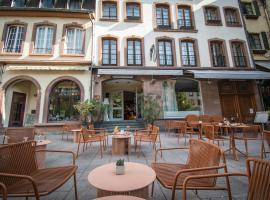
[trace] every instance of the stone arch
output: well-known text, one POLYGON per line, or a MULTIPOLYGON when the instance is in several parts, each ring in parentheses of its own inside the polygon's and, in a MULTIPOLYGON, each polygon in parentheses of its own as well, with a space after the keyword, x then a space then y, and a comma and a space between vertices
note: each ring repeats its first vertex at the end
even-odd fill
MULTIPOLYGON (((2 87, 2 91, 6 91, 11 84, 18 83, 24 81, 29 81, 35 85, 37 89, 37 97, 36 110, 36 114, 35 121, 38 122, 39 118, 40 109, 41 95, 41 87, 38 81, 34 78, 30 76, 24 75, 20 76, 17 76, 10 79, 4 83, 2 87)), ((2 123, 2 109, 0 113, 0 119, 2 123)), ((4 93, 6 92, 2 93, 2 99, 5 94, 4 93)))
POLYGON ((84 97, 85 93, 84 88, 82 84, 77 78, 70 76, 61 76, 51 81, 47 87, 45 93, 44 105, 43 112, 43 122, 46 123, 48 122, 48 117, 47 119, 48 114, 49 100, 49 96, 52 89, 55 85, 56 84, 61 81, 67 80, 75 82, 79 87, 80 88, 81 96, 81 100, 84 100, 84 97))

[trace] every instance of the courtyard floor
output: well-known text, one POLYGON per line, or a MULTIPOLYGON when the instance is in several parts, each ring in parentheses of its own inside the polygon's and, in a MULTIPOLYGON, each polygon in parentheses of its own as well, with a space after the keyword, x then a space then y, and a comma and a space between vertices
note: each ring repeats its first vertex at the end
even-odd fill
MULTIPOLYGON (((88 173, 95 168, 104 164, 114 162, 120 158, 124 158, 126 161, 142 163, 150 166, 153 160, 154 152, 151 145, 147 143, 142 145, 142 153, 139 158, 134 150, 133 139, 132 144, 131 155, 127 156, 112 156, 111 149, 111 136, 109 139, 109 144, 107 149, 104 153, 103 158, 100 157, 99 147, 98 144, 94 144, 83 153, 81 152, 76 162, 78 166, 77 175, 77 183, 79 199, 82 200, 96 199, 96 189, 88 183, 88 173)), ((70 134, 69 140, 63 139, 62 141, 60 133, 51 133, 47 135, 47 139, 52 141, 52 143, 48 145, 47 149, 66 150, 76 152, 77 148, 77 144, 72 142, 72 137, 70 134)), ((40 199, 57 200, 70 200, 74 199, 73 179, 72 179, 50 195, 40 199)), ((233 199, 246 199, 247 189, 247 178, 243 177, 230 178, 233 199)), ((199 191, 196 196, 195 191, 188 191, 188 199, 228 199, 227 192, 221 191, 199 191)), ((232 155, 226 153, 226 158, 229 172, 246 172, 246 165, 245 158, 238 154, 239 158, 239 161, 235 161, 232 155)), ((57 166, 71 163, 71 159, 68 155, 66 156, 56 153, 47 153, 46 166, 57 166)), ((180 150, 182 151, 173 151, 169 153, 164 152, 163 157, 158 159, 173 162, 185 163, 187 156, 187 151, 180 150)), ((179 144, 177 138, 174 134, 166 135, 163 131, 161 134, 162 147, 177 147, 184 146, 184 139, 181 137, 179 144)), ((161 200, 166 200, 171 198, 171 191, 164 188, 156 181, 155 183, 154 196, 150 199, 161 200)), ((260 147, 259 142, 253 141, 249 141, 249 148, 250 156, 260 157, 260 147)), ((244 151, 244 143, 240 141, 236 143, 238 148, 244 151)), ((181 199, 181 191, 178 191, 176 195, 176 199, 181 199)), ((221 148, 228 149, 228 144, 226 141, 224 146, 221 145, 221 148)), ((225 183, 222 178, 217 181, 221 184, 225 183)))

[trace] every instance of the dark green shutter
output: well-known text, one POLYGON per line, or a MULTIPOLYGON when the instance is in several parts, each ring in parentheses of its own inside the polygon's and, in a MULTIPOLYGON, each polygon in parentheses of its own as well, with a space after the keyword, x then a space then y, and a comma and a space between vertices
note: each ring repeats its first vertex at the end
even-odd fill
POLYGON ((258 1, 253 1, 253 4, 255 11, 256 16, 261 16, 261 15, 258 3, 256 2, 258 1))
POLYGON ((267 34, 266 32, 261 32, 261 34, 263 41, 265 49, 270 49, 269 46, 269 44, 267 34))

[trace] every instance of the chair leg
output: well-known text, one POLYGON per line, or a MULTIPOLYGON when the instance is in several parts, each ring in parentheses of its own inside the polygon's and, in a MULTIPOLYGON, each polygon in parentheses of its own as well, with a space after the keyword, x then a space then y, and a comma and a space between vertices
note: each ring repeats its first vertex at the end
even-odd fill
POLYGON ((248 157, 248 141, 246 140, 244 140, 245 144, 246 154, 248 157))
POLYGON ((153 197, 154 191, 154 181, 152 184, 151 195, 151 197, 153 197))
POLYGON ((264 156, 264 149, 265 151, 264 147, 265 149, 264 145, 264 141, 262 139, 261 148, 261 159, 265 158, 264 157, 263 154, 264 156))
POLYGON ((79 150, 80 146, 80 142, 79 141, 77 149, 77 153, 76 157, 78 157, 79 150))
POLYGON ((100 141, 100 146, 101 158, 103 157, 103 150, 101 149, 103 149, 102 145, 102 141, 100 141))
POLYGON ((76 173, 74 173, 74 188, 75 196, 75 200, 78 200, 77 185, 76 180, 76 173))

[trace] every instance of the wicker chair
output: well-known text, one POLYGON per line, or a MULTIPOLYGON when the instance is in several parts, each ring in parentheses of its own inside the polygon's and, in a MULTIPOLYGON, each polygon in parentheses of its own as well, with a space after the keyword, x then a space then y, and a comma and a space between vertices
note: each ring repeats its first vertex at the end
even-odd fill
POLYGON ((261 159, 263 156, 263 150, 262 152, 263 146, 263 142, 262 127, 259 125, 251 125, 243 129, 243 133, 237 133, 235 136, 235 140, 240 140, 244 141, 245 144, 246 156, 248 156, 248 141, 256 141, 256 140, 261 142, 261 159))
POLYGON ((75 195, 75 199, 77 199, 76 177, 76 173, 77 167, 75 164, 75 156, 73 152, 63 151, 57 151, 43 150, 35 151, 35 145, 36 145, 34 141, 30 141, 26 142, 18 143, 0 147, 0 183, 2 183, 6 186, 7 190, 7 197, 36 197, 37 200, 40 199, 40 196, 44 196, 49 194, 54 191, 60 187, 65 183, 73 176, 74 180, 75 195), (36 158, 36 153, 41 151, 46 152, 50 152, 67 153, 73 155, 73 165, 65 166, 39 169, 37 165, 36 158))
POLYGON ((184 121, 177 121, 176 123, 175 121, 178 133, 178 144, 181 136, 182 135, 184 137, 185 141, 185 147, 186 145, 186 137, 187 127, 187 123, 184 121))
POLYGON ((263 143, 262 150, 263 152, 262 157, 263 155, 266 159, 266 154, 269 153, 270 153, 270 131, 264 131, 263 134, 263 143), (265 141, 268 147, 268 150, 266 150, 265 145, 265 141))
POLYGON ((208 115, 200 115, 199 118, 200 121, 210 123, 211 121, 211 117, 208 115))
POLYGON ((211 118, 211 122, 218 123, 222 123, 223 121, 223 117, 220 115, 212 115, 211 118))
MULTIPOLYGON (((210 174, 217 173, 219 169, 224 169, 225 173, 227 173, 226 160, 225 162, 224 152, 217 146, 201 140, 193 139, 189 139, 189 147, 162 149, 157 150, 155 156, 155 160, 152 164, 152 168, 153 168, 157 175, 157 179, 162 185, 164 187, 172 190, 172 200, 175 199, 175 189, 183 189, 184 179, 192 175, 210 174), (181 164, 161 162, 157 162, 157 153, 160 151, 178 150, 176 149, 189 149, 189 156, 187 161, 185 164, 181 164), (219 164, 221 159, 223 160, 223 164, 219 164)), ((190 182, 187 187, 187 189, 197 190, 201 189, 206 190, 227 190, 230 197, 231 195, 231 191, 229 185, 229 180, 230 179, 226 178, 227 187, 221 187, 216 185, 216 179, 210 178, 206 178, 202 180, 190 182)), ((153 195, 153 193, 153 186, 152 191, 153 195)))
MULTIPOLYGON (((188 188, 189 182, 200 181, 200 179, 203 179, 211 177, 214 178, 222 177, 226 177, 227 179, 231 176, 247 176, 248 178, 249 185, 247 195, 247 200, 269 200, 270 198, 270 188, 269 190, 270 182, 270 177, 269 179, 270 171, 270 161, 262 160, 263 159, 248 158, 246 162, 247 164, 247 172, 246 174, 240 173, 227 173, 223 174, 201 175, 197 175, 191 176, 186 178, 184 182, 182 198, 184 200, 186 200, 186 189, 188 188)), ((231 199, 231 196, 228 197, 231 199)))
POLYGON ((196 134, 194 135, 198 135, 198 139, 200 137, 199 130, 200 132, 199 127, 199 117, 196 115, 187 115, 185 119, 187 123, 187 127, 186 134, 189 134, 190 136, 196 134))
POLYGON ((103 150, 105 150, 106 137, 107 137, 105 132, 99 132, 97 135, 96 132, 93 130, 89 130, 85 128, 82 128, 80 134, 77 151, 77 157, 78 157, 80 146, 83 142, 83 153, 86 148, 87 150, 87 145, 90 144, 98 142, 100 145, 100 149, 101 159, 103 156, 103 150))
POLYGON ((11 127, 13 128, 8 128, 7 127, 5 136, 7 139, 7 143, 11 144, 12 143, 17 143, 25 141, 26 139, 30 141, 30 140, 34 140, 35 136, 35 128, 17 127, 15 128, 11 127))
POLYGON ((219 147, 220 144, 220 140, 223 144, 224 146, 224 141, 227 140, 230 142, 230 138, 227 138, 222 136, 218 134, 217 129, 215 125, 207 124, 202 124, 202 127, 201 127, 203 135, 204 135, 204 137, 208 139, 210 143, 212 141, 213 145, 216 141, 219 147))
POLYGON ((104 134, 104 132, 106 136, 105 145, 107 147, 109 141, 108 137, 109 139, 109 134, 106 128, 96 128, 95 129, 94 124, 89 124, 88 126, 88 130, 91 130, 92 134, 98 134, 100 133, 104 134))
POLYGON ((68 139, 68 135, 72 134, 74 133, 70 131, 74 129, 79 129, 81 128, 81 124, 79 123, 68 123, 64 124, 62 131, 62 141, 64 137, 65 134, 66 136, 67 141, 68 139))
POLYGON ((6 186, 2 183, 0 181, 0 189, 2 193, 2 200, 7 200, 7 190, 6 186))
POLYGON ((151 131, 145 132, 139 131, 135 132, 134 136, 135 152, 137 152, 137 147, 139 142, 139 156, 141 152, 141 144, 142 142, 146 142, 152 144, 153 144, 153 149, 157 150, 156 149, 156 143, 159 143, 161 149, 161 143, 159 131, 159 127, 154 125, 151 131))

